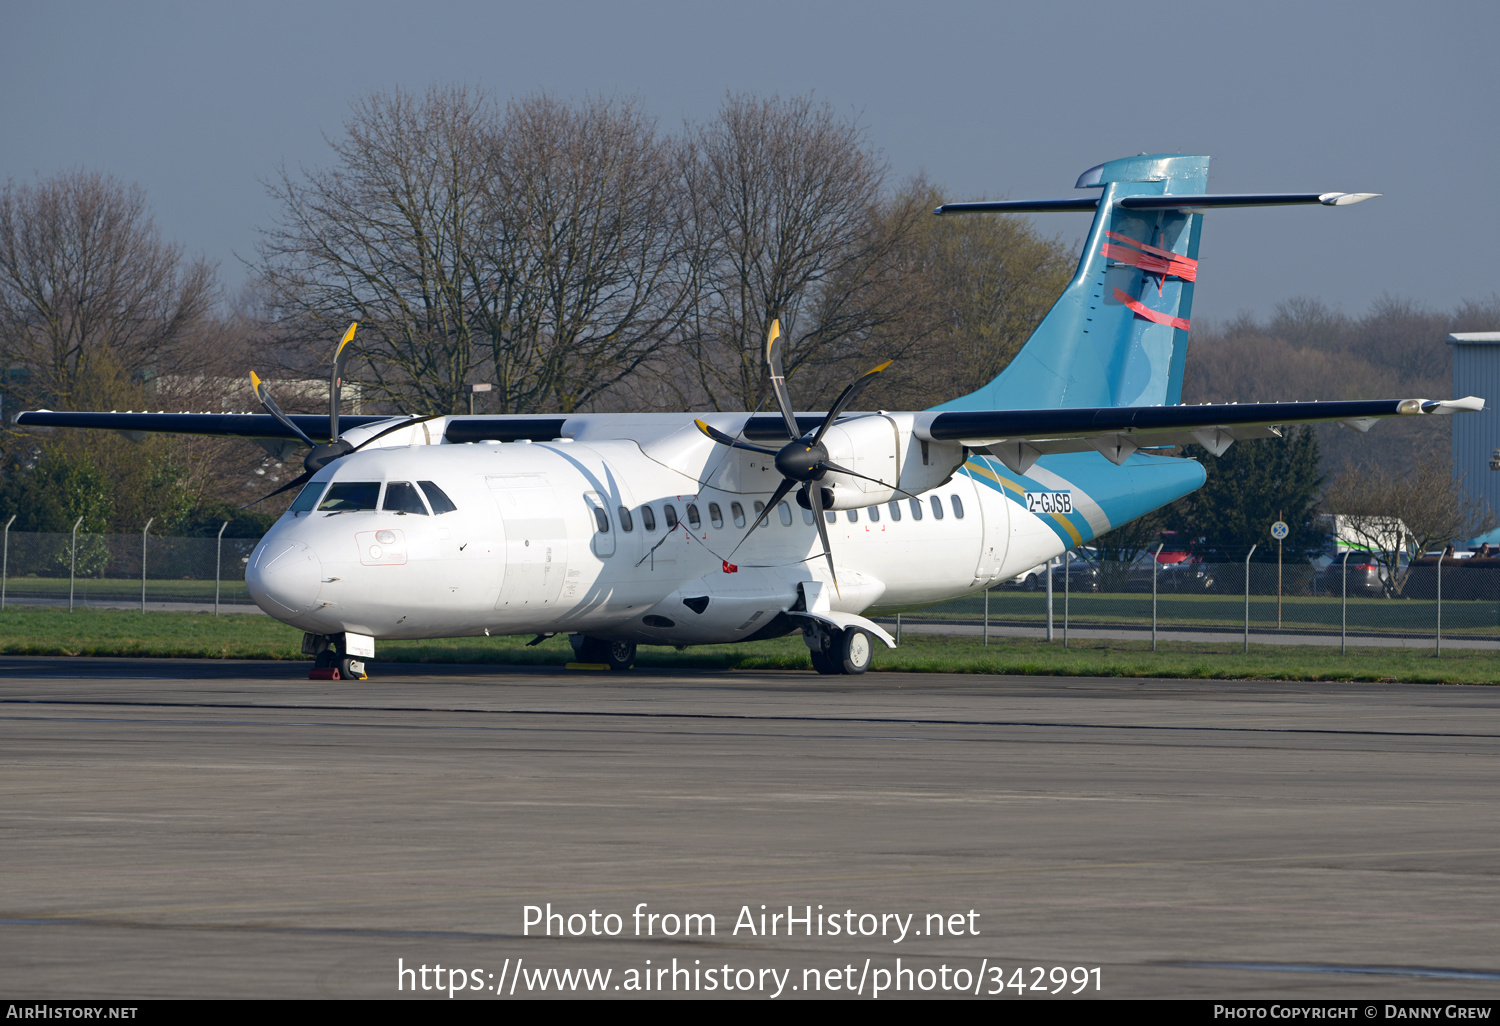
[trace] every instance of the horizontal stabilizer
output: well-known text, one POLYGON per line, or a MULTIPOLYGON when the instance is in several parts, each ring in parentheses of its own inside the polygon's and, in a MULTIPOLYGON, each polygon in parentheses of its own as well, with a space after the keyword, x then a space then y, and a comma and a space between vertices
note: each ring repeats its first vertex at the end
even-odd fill
MULTIPOLYGON (((1347 206, 1381 195, 1376 193, 1351 193, 1330 192, 1297 194, 1144 195, 1125 196, 1114 201, 1114 206, 1128 210, 1177 210, 1197 213, 1212 209, 1299 205, 1347 206)), ((1001 213, 1090 212, 1097 210, 1099 200, 1093 197, 1048 200, 984 201, 945 204, 934 209, 934 214, 1001 213)))

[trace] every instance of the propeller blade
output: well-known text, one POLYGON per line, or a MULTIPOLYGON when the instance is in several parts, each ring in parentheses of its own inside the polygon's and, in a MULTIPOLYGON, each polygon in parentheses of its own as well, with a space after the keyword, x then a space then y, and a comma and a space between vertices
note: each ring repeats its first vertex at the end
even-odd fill
POLYGON ((316 443, 282 411, 270 394, 257 374, 252 370, 250 375, 253 392, 266 410, 280 423, 291 431, 310 447, 316 447, 316 443))
POLYGON ((358 326, 358 322, 352 322, 336 348, 330 382, 330 426, 329 437, 332 442, 340 438, 339 425, 339 416, 343 370, 349 354, 348 345, 352 339, 358 326))
POLYGON ((776 506, 793 488, 797 486, 797 482, 790 479, 784 478, 764 508, 750 526, 745 535, 730 553, 731 558, 750 536, 769 515, 776 506))
POLYGON ((814 444, 820 442, 828 429, 837 418, 872 379, 876 375, 884 371, 894 361, 886 361, 866 372, 844 389, 824 419, 813 439, 814 444))
POLYGON ((896 485, 892 485, 875 478, 864 475, 841 466, 829 460, 822 460, 820 466, 826 470, 847 475, 875 483, 906 497, 915 498, 912 494, 900 488, 896 485))
POLYGON ((788 390, 786 386, 779 346, 775 345, 781 338, 779 319, 773 319, 767 338, 765 356, 773 392, 788 429, 790 438, 794 440, 801 436, 788 390))
POLYGON ((313 471, 306 471, 302 474, 270 493, 239 508, 246 509, 276 495, 306 483, 313 475, 313 471))
POLYGON ((736 439, 726 433, 715 428, 700 419, 695 419, 695 423, 704 434, 716 442, 733 448, 742 449, 772 456, 776 456, 776 450, 769 449, 736 439))
POLYGON ((837 579, 831 552, 831 547, 826 529, 826 523, 822 499, 822 489, 815 483, 809 487, 809 500, 818 533, 828 565, 836 593, 839 594, 837 579))
POLYGON ((394 432, 417 424, 436 419, 445 415, 440 414, 409 418, 399 423, 383 429, 358 445, 351 448, 348 452, 356 452, 375 441, 394 432))

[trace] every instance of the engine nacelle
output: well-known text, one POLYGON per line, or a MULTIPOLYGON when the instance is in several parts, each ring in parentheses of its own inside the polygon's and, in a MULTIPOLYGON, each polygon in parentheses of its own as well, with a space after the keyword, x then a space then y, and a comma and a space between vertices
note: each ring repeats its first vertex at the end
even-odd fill
POLYGON ((830 427, 823 439, 831 461, 872 480, 830 471, 818 484, 825 492, 826 508, 838 510, 860 508, 887 502, 904 492, 918 494, 947 482, 964 460, 962 446, 918 440, 913 434, 913 417, 909 414, 873 414, 841 421, 830 427))

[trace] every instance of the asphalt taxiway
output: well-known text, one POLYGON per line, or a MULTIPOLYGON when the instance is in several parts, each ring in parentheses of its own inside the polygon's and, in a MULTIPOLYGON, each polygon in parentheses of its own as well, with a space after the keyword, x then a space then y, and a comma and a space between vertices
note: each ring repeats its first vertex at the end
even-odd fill
POLYGON ((532 969, 610 969, 609 997, 630 970, 677 968, 791 971, 780 999, 805 995, 804 982, 872 989, 881 969, 963 969, 988 992, 995 977, 1035 985, 1031 967, 1100 970, 1085 993, 1106 997, 1486 999, 1500 993, 1500 688, 888 674, 833 678, 798 672, 565 674, 529 669, 376 667, 370 682, 307 682, 303 663, 0 658, 0 994, 23 998, 438 996, 397 969, 441 965, 494 1001, 532 969), (620 915, 620 936, 526 936, 527 905, 563 913, 620 915), (756 918, 765 911, 840 917, 857 936, 732 932, 744 909, 756 918), (632 912, 714 915, 714 936, 635 937, 632 912), (859 935, 860 927, 909 913, 909 936, 859 935))

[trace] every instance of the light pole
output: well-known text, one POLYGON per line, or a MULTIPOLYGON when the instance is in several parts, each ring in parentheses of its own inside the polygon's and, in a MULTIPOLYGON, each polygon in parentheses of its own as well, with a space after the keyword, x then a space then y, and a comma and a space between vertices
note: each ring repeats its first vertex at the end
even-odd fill
POLYGON ((491 392, 493 387, 491 383, 485 382, 483 383, 477 383, 467 386, 466 390, 469 394, 469 415, 473 416, 475 412, 474 408, 475 404, 475 394, 483 392, 491 392))

